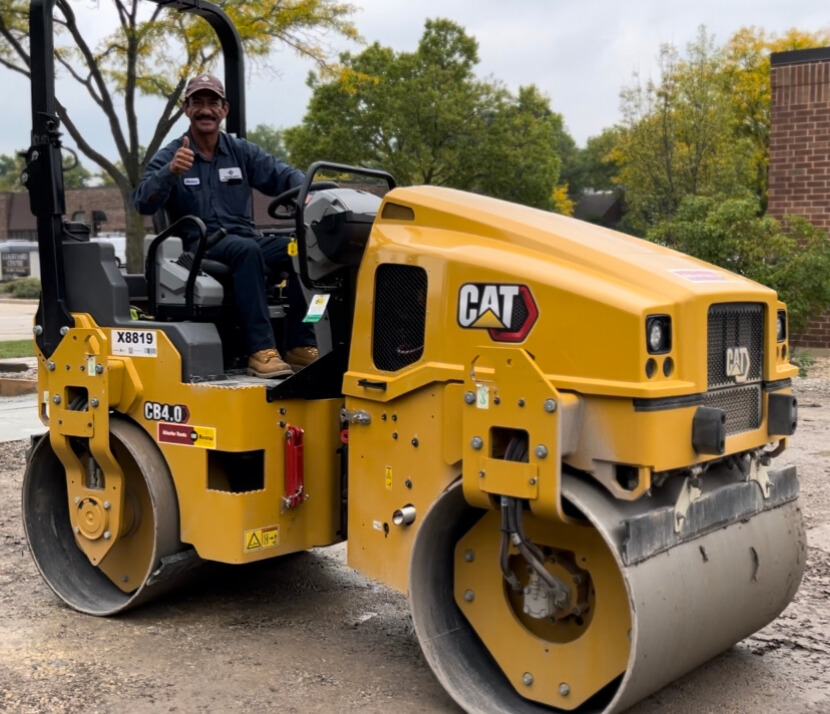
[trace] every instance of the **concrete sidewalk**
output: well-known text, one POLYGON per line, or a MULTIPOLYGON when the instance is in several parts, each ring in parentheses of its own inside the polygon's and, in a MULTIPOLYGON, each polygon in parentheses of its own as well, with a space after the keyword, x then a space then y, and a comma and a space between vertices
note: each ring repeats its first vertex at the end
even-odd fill
POLYGON ((33 321, 38 305, 38 300, 22 300, 6 298, 0 298, 0 341, 18 340, 32 338, 33 321))
POLYGON ((38 418, 38 403, 37 394, 30 394, 17 397, 8 397, 0 398, 0 443, 22 439, 26 439, 32 435, 47 431, 38 418))

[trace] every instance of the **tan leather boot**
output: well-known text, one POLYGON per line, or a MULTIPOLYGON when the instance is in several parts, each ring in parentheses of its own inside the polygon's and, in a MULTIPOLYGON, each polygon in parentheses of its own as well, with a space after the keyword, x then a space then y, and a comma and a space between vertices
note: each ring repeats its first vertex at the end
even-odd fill
POLYGON ((319 352, 317 348, 313 346, 300 346, 289 350, 286 354, 286 362, 293 366, 304 367, 319 358, 319 352))
POLYGON ((290 376, 293 372, 290 365, 283 361, 276 349, 270 349, 260 350, 249 357, 247 373, 262 378, 270 378, 290 376))

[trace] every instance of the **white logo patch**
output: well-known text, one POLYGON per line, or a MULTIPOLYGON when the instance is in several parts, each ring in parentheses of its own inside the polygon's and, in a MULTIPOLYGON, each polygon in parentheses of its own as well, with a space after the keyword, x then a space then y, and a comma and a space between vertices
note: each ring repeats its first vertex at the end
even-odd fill
POLYGON ((737 383, 742 383, 746 381, 751 365, 751 360, 747 347, 730 347, 726 349, 725 357, 726 363, 726 375, 734 378, 737 383))
POLYGON ((240 167, 231 167, 219 169, 219 178, 221 182, 238 181, 242 181, 242 173, 240 167))
POLYGON ((186 177, 183 181, 185 186, 196 186, 200 185, 200 177, 186 177))
POLYGON ((502 284, 477 284, 469 283, 462 286, 459 294, 458 313, 458 321, 460 326, 467 328, 506 329, 511 326, 513 319, 514 300, 519 294, 519 286, 502 284))

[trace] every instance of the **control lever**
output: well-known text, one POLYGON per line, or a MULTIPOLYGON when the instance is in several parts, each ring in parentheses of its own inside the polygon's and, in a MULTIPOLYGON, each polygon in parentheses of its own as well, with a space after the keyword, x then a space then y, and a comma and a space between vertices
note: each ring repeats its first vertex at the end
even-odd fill
POLYGON ((209 236, 207 238, 205 242, 205 249, 206 251, 210 249, 220 241, 227 235, 227 230, 221 227, 218 230, 209 236))

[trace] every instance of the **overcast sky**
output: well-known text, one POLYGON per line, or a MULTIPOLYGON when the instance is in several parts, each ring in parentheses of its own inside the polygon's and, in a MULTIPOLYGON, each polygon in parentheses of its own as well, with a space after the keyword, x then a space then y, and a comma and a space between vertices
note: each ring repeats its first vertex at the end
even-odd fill
MULTIPOLYGON (((427 18, 445 17, 460 23, 479 43, 479 76, 499 79, 513 89, 534 83, 550 98, 553 109, 562 114, 568 129, 579 145, 620 120, 619 91, 630 82, 635 71, 644 76, 654 75, 655 57, 662 42, 670 42, 682 48, 694 37, 698 26, 704 24, 721 45, 739 28, 753 25, 778 34, 792 27, 812 32, 830 25, 827 0, 698 0, 694 1, 604 0, 352 0, 359 9, 353 19, 364 38, 404 52, 415 49, 427 18)), ((263 123, 284 127, 300 123, 310 95, 304 81, 312 65, 286 48, 273 53, 270 64, 276 72, 248 72, 248 128, 263 123)), ((8 103, 0 115, 0 153, 9 153, 29 145, 30 118, 28 81, 0 67, 0 85, 8 103)), ((106 122, 92 102, 79 94, 71 79, 59 78, 57 93, 69 105, 75 122, 101 152, 113 158, 115 153, 106 122)), ((116 25, 109 1, 82 0, 74 4, 90 37, 100 36, 116 25)), ((147 100, 141 129, 142 143, 147 142, 159 113, 158 106, 147 100)), ((334 43, 337 49, 360 49, 341 40, 334 43)), ((97 172, 97 166, 83 158, 85 166, 97 172)))

